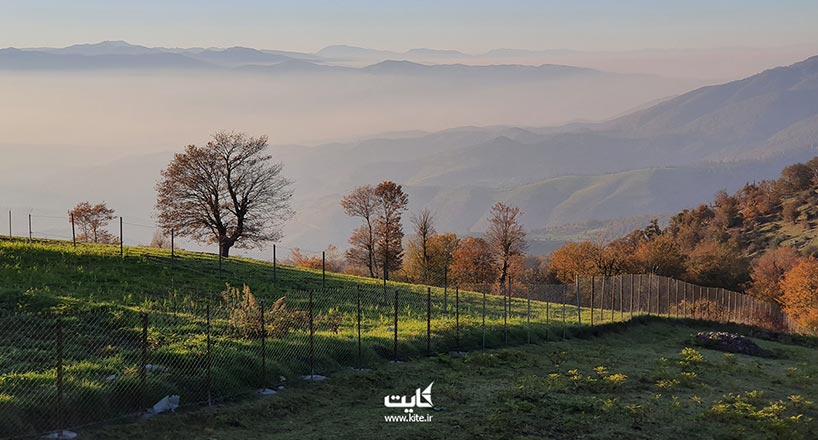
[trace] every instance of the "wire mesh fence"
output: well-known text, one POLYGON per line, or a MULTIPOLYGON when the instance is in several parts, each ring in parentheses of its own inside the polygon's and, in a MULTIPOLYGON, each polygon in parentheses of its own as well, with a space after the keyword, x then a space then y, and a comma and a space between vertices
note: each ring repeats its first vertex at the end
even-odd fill
POLYGON ((125 416, 148 415, 162 410, 162 401, 178 405, 208 405, 258 393, 268 393, 286 380, 330 374, 344 368, 369 368, 384 360, 397 361, 430 354, 474 350, 568 338, 579 328, 627 320, 644 314, 760 325, 786 331, 787 319, 777 306, 736 292, 699 286, 664 277, 641 274, 606 277, 581 277, 572 285, 480 285, 439 288, 388 284, 333 288, 294 289, 281 296, 256 297, 246 289, 228 288, 219 296, 174 296, 136 306, 65 307, 67 311, 49 314, 4 310, 0 315, 0 437, 29 436, 125 416))

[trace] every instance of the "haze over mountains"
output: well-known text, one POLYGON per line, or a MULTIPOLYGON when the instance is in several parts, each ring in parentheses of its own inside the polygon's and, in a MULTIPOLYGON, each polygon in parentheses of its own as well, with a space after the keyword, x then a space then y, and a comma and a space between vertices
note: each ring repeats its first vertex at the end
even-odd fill
POLYGON ((298 61, 297 65, 319 69, 324 66, 363 67, 389 60, 408 61, 422 64, 509 65, 566 65, 619 73, 635 73, 694 79, 701 81, 722 82, 753 74, 771 66, 786 65, 815 54, 818 49, 818 45, 805 45, 757 48, 747 47, 728 47, 705 49, 651 49, 624 51, 587 51, 556 49, 535 50, 506 48, 495 49, 480 53, 469 53, 448 49, 416 48, 403 51, 382 50, 348 45, 331 45, 312 53, 242 47, 216 48, 192 47, 188 48, 148 47, 120 41, 105 41, 98 43, 78 44, 62 48, 0 49, 0 69, 35 69, 39 68, 86 69, 91 67, 123 68, 123 56, 137 56, 126 61, 129 67, 199 68, 224 68, 252 65, 269 65, 298 61), (85 57, 97 57, 93 61, 85 57))
MULTIPOLYGON (((295 180, 294 207, 298 214, 287 226, 285 244, 318 250, 330 243, 343 247, 356 221, 344 217, 338 204, 341 195, 357 185, 391 179, 407 186, 412 212, 428 205, 438 216, 438 230, 462 234, 482 232, 489 207, 499 199, 521 206, 536 251, 545 251, 563 239, 591 231, 598 238, 642 224, 650 218, 706 201, 719 189, 733 190, 748 181, 776 176, 784 165, 818 155, 818 56, 724 84, 700 87, 708 82, 643 74, 613 73, 585 66, 449 63, 452 58, 473 62, 477 56, 446 51, 373 52, 347 47, 329 47, 314 54, 248 49, 162 49, 109 42, 56 49, 0 49, 0 91, 5 98, 1 115, 0 209, 29 210, 61 218, 68 207, 81 200, 104 200, 133 222, 149 226, 156 178, 173 153, 186 144, 205 142, 209 133, 222 128, 269 134, 275 158, 285 163, 285 174, 295 180), (298 139, 357 138, 361 140, 302 146, 298 139), (421 63, 405 60, 414 57, 434 58, 441 63, 421 63), (337 61, 356 58, 376 61, 358 65, 337 61), (376 131, 395 131, 388 135, 366 136, 376 131)), ((152 229, 132 229, 130 239, 148 242, 152 229)), ((43 232, 60 234, 64 220, 41 225, 43 232)), ((531 56, 519 51, 497 51, 495 57, 531 56)), ((17 216, 14 229, 25 231, 24 216, 17 216)))

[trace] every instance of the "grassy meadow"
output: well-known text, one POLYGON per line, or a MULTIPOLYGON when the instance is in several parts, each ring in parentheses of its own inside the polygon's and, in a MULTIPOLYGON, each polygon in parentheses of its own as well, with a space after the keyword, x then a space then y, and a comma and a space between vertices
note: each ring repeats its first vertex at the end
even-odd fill
MULTIPOLYGON (((134 423, 118 424, 79 432, 83 437, 103 440, 136 439, 317 439, 354 438, 362 440, 388 438, 458 439, 655 439, 662 438, 753 439, 812 439, 818 437, 816 397, 818 393, 818 369, 815 339, 772 340, 753 338, 761 347, 773 353, 775 358, 761 358, 693 348, 692 335, 700 331, 724 330, 725 326, 692 321, 642 317, 629 322, 603 325, 575 339, 452 355, 444 354, 405 363, 381 365, 370 371, 341 370, 324 383, 286 381, 277 395, 260 397, 238 404, 189 411, 134 423), (433 416, 431 423, 386 423, 383 416, 399 413, 383 406, 383 396, 409 393, 432 382, 433 416)), ((747 334, 753 328, 733 326, 727 329, 747 334)))
MULTIPOLYGON (((178 251, 173 259, 167 249, 127 248, 121 257, 118 246, 82 244, 75 248, 68 241, 0 240, 0 402, 3 421, 0 435, 30 434, 114 418, 144 410, 165 395, 180 394, 182 405, 230 401, 278 383, 280 379, 309 374, 331 374, 349 367, 368 368, 395 358, 395 321, 397 312, 397 359, 404 360, 433 353, 513 345, 572 336, 579 328, 576 321, 590 322, 590 311, 565 304, 573 289, 560 288, 550 296, 553 302, 531 301, 530 315, 526 298, 512 298, 506 316, 503 296, 393 283, 338 274, 327 274, 324 288, 321 272, 278 266, 274 279, 271 263, 233 257, 220 262, 215 255, 178 251), (231 303, 221 296, 227 285, 250 288, 254 298, 231 303), (58 357, 62 356, 62 399, 58 399, 58 357), (262 301, 265 307, 264 339, 260 331, 262 301), (309 312, 312 303, 314 338, 310 338, 309 312)), ((625 315, 596 311, 595 322, 626 319, 625 315)), ((547 292, 533 292, 535 297, 546 300, 547 292)))

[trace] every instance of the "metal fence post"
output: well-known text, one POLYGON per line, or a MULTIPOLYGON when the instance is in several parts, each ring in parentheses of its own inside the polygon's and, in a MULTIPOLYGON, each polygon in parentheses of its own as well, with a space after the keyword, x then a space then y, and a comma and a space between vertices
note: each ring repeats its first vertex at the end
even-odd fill
POLYGON ((459 313, 459 286, 457 286, 455 290, 456 322, 456 350, 460 352, 460 336, 459 313))
POLYGON ((504 343, 508 343, 507 327, 507 323, 508 307, 507 303, 508 301, 506 284, 505 282, 500 284, 503 291, 501 292, 503 296, 503 329, 504 343))
POLYGON ((427 309, 427 329, 426 336, 427 354, 431 356, 431 288, 427 286, 427 299, 426 303, 427 309))
POLYGON ((9 231, 8 235, 10 239, 13 237, 12 232, 12 210, 9 210, 8 212, 8 216, 9 222, 8 220, 9 231))
POLYGON ((147 401, 146 376, 148 349, 148 312, 142 312, 141 315, 142 326, 141 349, 141 359, 139 372, 140 376, 140 392, 142 400, 140 403, 144 405, 147 401))
POLYGON ((66 425, 63 394, 63 327, 61 318, 57 318, 57 374, 56 378, 57 398, 58 427, 61 435, 66 425))
POLYGON ((486 330, 485 326, 486 320, 486 297, 487 295, 486 290, 484 287, 482 297, 482 349, 485 350, 486 346, 486 330))
POLYGON ((310 377, 311 379, 315 376, 314 363, 314 302, 313 298, 314 292, 311 288, 309 291, 309 325, 310 329, 309 340, 310 348, 309 346, 310 377))
POLYGON ((28 220, 29 238, 29 242, 32 242, 33 240, 32 225, 32 218, 31 214, 28 214, 28 220))
POLYGON ((566 312, 566 286, 564 284, 561 288, 562 310, 562 317, 563 335, 563 339, 566 339, 567 335, 566 312))
POLYGON ((171 238, 171 258, 173 259, 175 256, 175 229, 173 228, 172 227, 170 232, 171 238))
POLYGON ((648 294, 647 303, 648 301, 647 314, 649 315, 651 314, 652 304, 652 294, 653 274, 649 272, 648 277, 648 294))
POLYGON ((616 310, 616 279, 612 274, 611 276, 611 322, 614 322, 616 319, 616 315, 614 315, 614 311, 616 310))
MULTIPOLYGON (((546 320, 545 335, 545 339, 547 342, 549 338, 550 316, 550 302, 546 302, 546 320)), ((529 344, 530 342, 530 331, 529 333, 529 344)))
POLYGON ((629 278, 630 283, 629 290, 629 310, 630 318, 632 321, 633 317, 634 295, 634 275, 630 273, 629 278))
POLYGON ((71 213, 70 216, 71 225, 72 233, 72 240, 73 246, 75 249, 77 244, 76 240, 75 223, 75 222, 73 213, 71 213))
POLYGON ((679 280, 675 279, 674 280, 675 293, 674 296, 675 312, 675 316, 678 320, 679 316, 679 280))
POLYGON ((593 274, 591 277, 591 281, 590 304, 590 325, 593 326, 594 324, 594 311, 595 281, 595 277, 593 274))
POLYGON ((507 287, 506 293, 508 296, 508 316, 511 317, 512 313, 512 301, 513 293, 512 289, 513 289, 511 276, 509 275, 508 274, 507 283, 507 287))
POLYGON ((624 280, 624 275, 620 273, 619 278, 619 296, 620 302, 619 300, 620 321, 624 321, 625 320, 624 315, 624 286, 623 288, 624 280))
POLYGON ((604 321, 605 317, 605 311, 604 311, 606 291, 606 276, 602 274, 602 283, 601 287, 600 306, 599 308, 600 312, 600 321, 604 321))
POLYGON ((394 330, 393 355, 394 361, 397 362, 398 360, 398 310, 399 290, 395 288, 394 311, 394 330))
POLYGON ((361 328, 361 290, 360 285, 356 285, 357 312, 357 342, 358 364, 360 369, 362 366, 362 351, 361 328))
POLYGON ((531 342, 531 319, 530 321, 531 313, 531 306, 530 289, 531 288, 527 289, 527 343, 530 344, 531 342))
POLYGON ((273 262, 272 260, 273 266, 273 283, 275 284, 277 280, 277 272, 276 251, 276 246, 277 245, 273 244, 272 256, 273 262))
POLYGON ((448 269, 446 266, 444 269, 444 284, 443 289, 444 287, 443 304, 443 312, 444 316, 448 316, 447 301, 448 285, 447 273, 448 269))
POLYGON ((326 288, 326 251, 322 251, 322 288, 326 288))
POLYGON ((577 313, 578 327, 581 327, 581 311, 580 292, 579 285, 578 276, 579 275, 575 274, 575 289, 576 305, 577 313))
POLYGON ((209 302, 206 306, 206 357, 207 379, 207 394, 208 406, 212 406, 212 358, 211 335, 211 314, 210 305, 209 302))
POLYGON ((267 332, 265 318, 265 303, 263 299, 259 302, 260 310, 261 338, 261 389, 266 385, 266 346, 267 332))
POLYGON ((119 221, 120 225, 120 256, 123 257, 124 255, 124 247, 123 226, 123 219, 120 215, 119 221))

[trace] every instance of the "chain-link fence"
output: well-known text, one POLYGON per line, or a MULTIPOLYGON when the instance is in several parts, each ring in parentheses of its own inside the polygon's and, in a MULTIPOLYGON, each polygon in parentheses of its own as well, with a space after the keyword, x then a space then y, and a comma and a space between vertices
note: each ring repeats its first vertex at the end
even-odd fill
POLYGON ((15 310, 0 311, 0 437, 28 436, 127 416, 147 415, 177 406, 212 404, 256 393, 269 394, 286 381, 301 378, 316 379, 344 368, 367 368, 385 360, 402 360, 428 354, 473 350, 567 338, 583 327, 621 321, 645 314, 761 325, 785 331, 787 320, 777 305, 724 289, 704 287, 650 274, 578 278, 573 285, 483 285, 440 288, 391 284, 290 290, 283 296, 254 297, 248 290, 229 288, 217 299, 201 300, 206 295, 168 298, 138 307, 66 304, 63 312, 46 314, 15 310))

